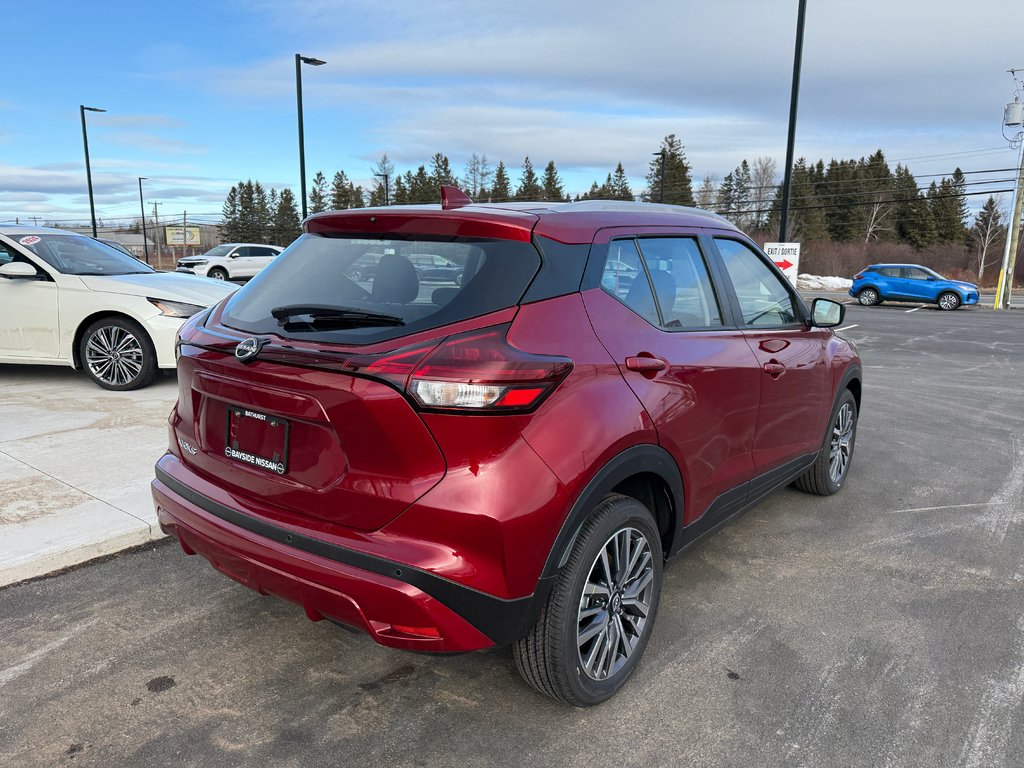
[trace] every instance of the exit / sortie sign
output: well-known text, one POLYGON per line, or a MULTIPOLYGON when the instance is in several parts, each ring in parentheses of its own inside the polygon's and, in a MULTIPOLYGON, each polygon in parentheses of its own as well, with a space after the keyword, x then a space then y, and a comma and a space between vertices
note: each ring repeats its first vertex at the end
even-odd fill
POLYGON ((764 247, 765 252, 782 271, 794 286, 796 285, 800 255, 800 243, 766 243, 764 247))

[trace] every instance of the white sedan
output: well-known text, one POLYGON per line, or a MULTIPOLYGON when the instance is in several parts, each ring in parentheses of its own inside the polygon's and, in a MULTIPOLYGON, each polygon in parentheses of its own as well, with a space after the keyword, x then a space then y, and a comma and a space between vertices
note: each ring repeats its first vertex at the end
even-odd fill
POLYGON ((0 226, 0 363, 67 364, 83 371, 100 386, 112 390, 131 390, 150 384, 159 368, 175 368, 175 335, 185 319, 233 293, 236 286, 196 276, 157 272, 145 264, 94 239, 60 230, 36 227, 0 226))

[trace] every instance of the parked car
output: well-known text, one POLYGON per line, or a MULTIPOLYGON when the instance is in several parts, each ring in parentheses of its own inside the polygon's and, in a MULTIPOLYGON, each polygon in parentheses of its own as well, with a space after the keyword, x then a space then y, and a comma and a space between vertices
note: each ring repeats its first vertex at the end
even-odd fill
POLYGON ((375 276, 377 265, 383 255, 379 253, 366 253, 357 259, 345 270, 345 274, 355 281, 360 282, 370 280, 375 276))
POLYGON ((849 294, 865 306, 877 305, 883 301, 902 301, 936 303, 941 310, 954 310, 963 305, 977 304, 979 300, 979 290, 977 285, 968 282, 951 280, 924 266, 908 264, 879 264, 869 266, 855 276, 849 294))
POLYGON ((416 270, 421 281, 444 282, 460 285, 463 278, 464 267, 450 259, 440 255, 427 253, 411 253, 406 257, 416 270))
POLYGON ((517 666, 529 685, 568 704, 586 707, 609 698, 632 675, 651 636, 662 590, 662 562, 788 483, 825 496, 840 491, 850 472, 861 393, 861 368, 856 349, 831 329, 843 321, 843 305, 820 298, 809 309, 779 270, 748 237, 716 215, 671 206, 593 201, 536 206, 465 205, 447 188, 443 207, 363 209, 315 214, 304 222, 306 233, 258 279, 182 328, 178 402, 172 413, 169 452, 157 462, 153 493, 161 527, 218 569, 253 589, 299 603, 312 620, 325 618, 361 629, 383 646, 427 652, 458 652, 512 644, 517 666), (466 267, 462 284, 423 292, 411 257, 440 239, 466 267), (624 296, 603 285, 610 263, 628 253, 641 269, 624 296), (345 275, 344 266, 362 258, 370 238, 383 254, 368 288, 345 275))
POLYGON ((206 253, 196 256, 185 257, 178 260, 176 271, 199 275, 220 280, 250 279, 273 261, 284 250, 277 246, 263 244, 241 243, 230 243, 216 246, 206 253))
POLYGON ((115 249, 133 258, 138 258, 122 244, 112 240, 101 238, 94 238, 99 242, 115 249))
POLYGON ((0 363, 69 365, 85 372, 99 386, 114 390, 133 390, 151 382, 160 368, 175 368, 175 336, 184 320, 232 293, 235 288, 194 276, 157 272, 140 261, 91 238, 59 230, 39 227, 7 226, 0 231, 0 363))

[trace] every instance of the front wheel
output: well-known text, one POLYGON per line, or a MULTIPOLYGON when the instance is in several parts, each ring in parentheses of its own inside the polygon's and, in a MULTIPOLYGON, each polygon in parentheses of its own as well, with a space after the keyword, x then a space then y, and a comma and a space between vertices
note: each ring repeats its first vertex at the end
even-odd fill
POLYGON ((108 390, 125 391, 141 388, 152 382, 157 372, 156 355, 149 337, 138 324, 126 318, 112 317, 99 320, 88 327, 82 336, 79 347, 79 355, 84 371, 98 385, 108 390))
POLYGON ((207 277, 217 280, 221 280, 223 281, 228 279, 228 273, 224 269, 220 268, 213 268, 207 273, 207 277))
POLYGON ((856 400, 850 390, 846 389, 838 400, 832 412, 829 423, 829 428, 822 447, 813 465, 800 477, 794 483, 800 490, 822 496, 832 495, 840 490, 848 474, 855 444, 858 415, 856 400))
POLYGON ((576 707, 593 706, 611 697, 628 680, 638 664, 652 632, 657 611, 662 579, 662 548, 657 529, 648 509, 634 498, 616 494, 605 497, 581 529, 565 566, 561 569, 536 625, 513 646, 517 668, 526 682, 544 694, 576 707))
POLYGON ((940 309, 948 311, 955 310, 960 306, 961 302, 960 298, 955 292, 949 291, 941 294, 938 298, 937 302, 940 309))
POLYGON ((880 298, 878 292, 872 288, 863 288, 857 295, 858 300, 861 305, 870 306, 880 303, 880 298))

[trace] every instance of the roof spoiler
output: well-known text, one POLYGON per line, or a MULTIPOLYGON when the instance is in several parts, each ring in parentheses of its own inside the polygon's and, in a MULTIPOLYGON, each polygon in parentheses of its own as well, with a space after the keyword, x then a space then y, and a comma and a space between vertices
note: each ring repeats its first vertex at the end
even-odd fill
POLYGON ((453 186, 441 185, 441 206, 442 210, 449 210, 461 208, 473 204, 473 200, 461 190, 453 186))

